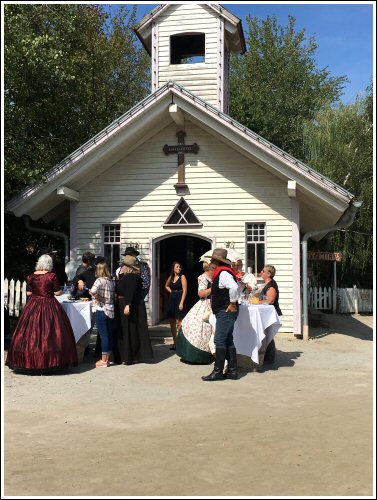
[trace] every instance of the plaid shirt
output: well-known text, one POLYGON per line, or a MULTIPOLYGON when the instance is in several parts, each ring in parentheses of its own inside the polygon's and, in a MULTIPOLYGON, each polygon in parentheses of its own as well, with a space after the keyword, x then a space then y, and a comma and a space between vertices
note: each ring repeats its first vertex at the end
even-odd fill
POLYGON ((96 279, 90 291, 91 295, 93 296, 92 307, 92 311, 94 312, 102 310, 110 318, 114 318, 114 311, 115 289, 115 281, 110 278, 105 277, 101 277, 96 279))

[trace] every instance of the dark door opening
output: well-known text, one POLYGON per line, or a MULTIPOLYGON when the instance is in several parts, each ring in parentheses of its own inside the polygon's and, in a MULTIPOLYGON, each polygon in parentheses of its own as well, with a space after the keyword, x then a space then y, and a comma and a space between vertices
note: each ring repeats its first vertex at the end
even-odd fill
POLYGON ((159 256, 160 254, 159 271, 160 276, 159 289, 159 322, 166 318, 168 299, 168 293, 165 289, 165 284, 171 272, 172 264, 174 261, 178 261, 182 264, 183 270, 188 282, 188 291, 186 301, 187 311, 198 301, 198 285, 197 278, 203 271, 203 264, 199 260, 200 256, 206 252, 210 253, 211 243, 198 237, 182 235, 183 236, 173 236, 160 241, 159 243, 160 247, 159 256))

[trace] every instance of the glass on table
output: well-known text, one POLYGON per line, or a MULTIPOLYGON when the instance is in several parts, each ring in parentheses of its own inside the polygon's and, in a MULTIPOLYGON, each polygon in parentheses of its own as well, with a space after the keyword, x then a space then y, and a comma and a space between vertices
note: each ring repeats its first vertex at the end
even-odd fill
POLYGON ((259 304, 260 300, 260 294, 257 287, 255 289, 254 287, 250 295, 250 303, 253 304, 259 304))

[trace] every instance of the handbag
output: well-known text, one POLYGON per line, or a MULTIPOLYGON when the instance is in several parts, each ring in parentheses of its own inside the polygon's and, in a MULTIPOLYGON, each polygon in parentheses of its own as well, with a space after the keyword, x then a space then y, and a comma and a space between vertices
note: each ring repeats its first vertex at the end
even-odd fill
POLYGON ((203 322, 209 323, 209 319, 212 313, 212 309, 210 304, 208 302, 202 318, 203 322))

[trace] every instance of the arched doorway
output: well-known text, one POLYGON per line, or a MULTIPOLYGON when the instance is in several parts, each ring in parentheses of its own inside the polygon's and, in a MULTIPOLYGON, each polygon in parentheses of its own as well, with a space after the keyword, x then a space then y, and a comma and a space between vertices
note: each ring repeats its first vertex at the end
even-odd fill
POLYGON ((155 310, 153 315, 156 323, 163 321, 166 317, 168 294, 165 289, 165 284, 171 271, 172 264, 175 260, 181 262, 183 270, 188 282, 188 292, 186 302, 187 308, 190 309, 198 299, 197 290, 197 278, 203 271, 202 263, 199 260, 200 256, 211 249, 212 243, 211 239, 189 234, 172 235, 155 241, 154 246, 155 264, 154 275, 156 278, 154 285, 154 306, 155 310))

